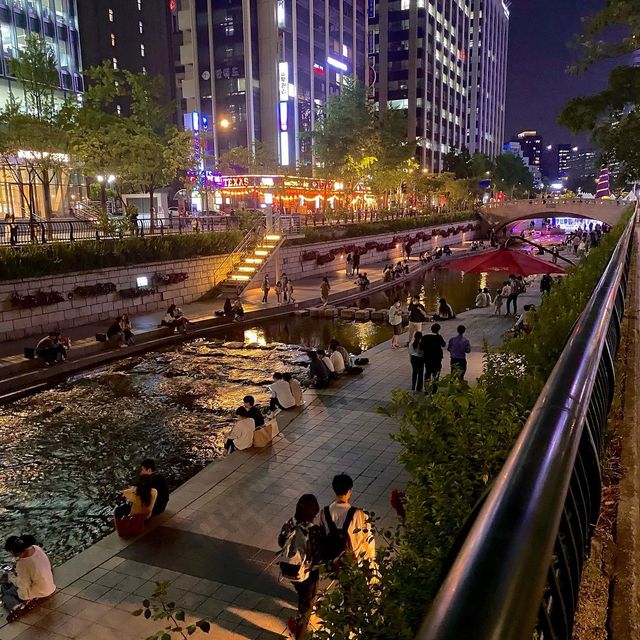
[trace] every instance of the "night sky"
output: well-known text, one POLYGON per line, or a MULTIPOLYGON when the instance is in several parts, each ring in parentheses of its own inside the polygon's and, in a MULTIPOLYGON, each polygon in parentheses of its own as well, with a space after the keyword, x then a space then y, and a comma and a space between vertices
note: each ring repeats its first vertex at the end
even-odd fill
POLYGON ((574 139, 568 131, 557 124, 557 115, 564 104, 573 97, 592 93, 606 86, 609 65, 601 64, 584 74, 577 76, 565 73, 565 69, 575 58, 576 52, 568 47, 573 35, 581 31, 580 17, 601 9, 605 0, 514 0, 511 4, 511 15, 505 136, 507 140, 520 131, 526 129, 535 129, 544 136, 545 144, 572 142, 584 145, 589 136, 574 139))

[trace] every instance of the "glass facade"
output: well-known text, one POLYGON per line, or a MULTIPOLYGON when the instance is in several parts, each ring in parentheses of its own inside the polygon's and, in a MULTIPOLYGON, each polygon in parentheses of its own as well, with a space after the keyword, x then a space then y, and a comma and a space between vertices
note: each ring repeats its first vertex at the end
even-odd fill
POLYGON ((55 54, 60 74, 60 89, 64 92, 83 92, 82 69, 76 5, 76 0, 0 0, 0 76, 2 84, 6 87, 10 86, 9 62, 25 45, 27 37, 31 34, 42 34, 55 54))
POLYGON ((184 43, 190 43, 191 50, 181 51, 181 62, 185 67, 183 86, 183 100, 186 111, 195 111, 205 116, 214 149, 206 152, 211 158, 237 146, 248 147, 258 140, 285 166, 312 167, 313 161, 310 140, 302 134, 313 129, 316 112, 329 96, 339 92, 343 76, 355 74, 361 81, 366 79, 366 38, 367 24, 364 0, 275 0, 275 5, 254 0, 182 0, 179 15, 179 23, 184 43), (192 74, 189 67, 191 58, 194 64, 192 74))

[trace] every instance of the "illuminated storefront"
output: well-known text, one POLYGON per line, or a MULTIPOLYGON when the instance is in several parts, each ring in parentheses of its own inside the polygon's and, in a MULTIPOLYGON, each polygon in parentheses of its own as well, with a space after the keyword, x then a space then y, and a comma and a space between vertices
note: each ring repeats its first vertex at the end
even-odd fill
POLYGON ((216 207, 226 211, 241 209, 263 209, 270 205, 277 211, 283 214, 298 213, 313 213, 319 210, 334 209, 366 209, 374 206, 376 201, 370 194, 361 189, 347 190, 344 184, 336 181, 304 177, 276 175, 265 176, 255 175, 221 176, 211 173, 206 176, 206 181, 213 195, 216 207))

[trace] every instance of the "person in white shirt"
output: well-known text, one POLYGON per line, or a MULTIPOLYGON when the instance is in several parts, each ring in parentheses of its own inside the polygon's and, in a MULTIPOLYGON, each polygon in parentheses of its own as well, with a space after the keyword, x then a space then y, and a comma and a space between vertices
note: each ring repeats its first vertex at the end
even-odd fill
POLYGON ((38 598, 45 598, 53 594, 56 590, 50 561, 42 548, 36 545, 33 536, 10 536, 5 543, 5 550, 12 554, 17 560, 14 569, 5 575, 6 582, 1 586, 0 597, 5 608, 10 611, 23 602, 38 598))
POLYGON ((396 299, 390 308, 388 314, 389 322, 393 329, 393 334, 391 344, 392 348, 397 349, 399 348, 398 336, 402 333, 402 314, 401 305, 399 299, 396 299))
POLYGON ((475 304, 476 308, 483 308, 489 305, 487 305, 486 297, 481 287, 479 290, 478 288, 478 293, 475 300, 475 304))
POLYGON ((345 366, 344 358, 342 354, 339 350, 330 348, 330 360, 333 366, 334 371, 338 376, 344 373, 346 367, 345 366))
POLYGON ((319 348, 317 351, 319 359, 322 361, 332 375, 331 377, 335 377, 335 368, 332 361, 325 351, 319 348))
POLYGON ((347 474, 338 474, 333 478, 332 487, 335 494, 335 501, 324 508, 321 512, 320 522, 328 535, 331 525, 329 518, 338 530, 342 528, 351 513, 351 519, 348 529, 348 533, 351 549, 359 565, 367 561, 375 564, 375 541, 368 514, 360 508, 353 508, 349 501, 351 497, 353 488, 353 480, 347 474))
POLYGON ((234 424, 228 436, 228 438, 224 446, 226 452, 231 452, 237 449, 241 450, 249 448, 253 445, 253 437, 256 426, 255 421, 249 414, 246 408, 243 406, 236 409, 237 420, 234 424))
POLYGON ((290 384, 283 379, 283 374, 276 371, 273 375, 274 383, 269 388, 272 394, 270 401, 270 409, 271 417, 279 412, 280 409, 286 410, 295 406, 296 402, 291 390, 290 384))

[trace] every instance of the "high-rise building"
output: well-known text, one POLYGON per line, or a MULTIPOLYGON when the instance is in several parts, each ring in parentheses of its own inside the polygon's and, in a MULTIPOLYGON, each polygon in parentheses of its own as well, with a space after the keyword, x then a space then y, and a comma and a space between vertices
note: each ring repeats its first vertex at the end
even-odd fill
POLYGON ((509 13, 506 4, 500 0, 375 0, 374 10, 370 18, 370 42, 372 62, 376 71, 375 99, 382 111, 388 108, 404 109, 407 114, 407 135, 420 141, 417 156, 424 167, 437 171, 442 170, 442 158, 449 151, 467 146, 471 152, 480 151, 492 157, 501 153, 504 131, 507 47, 509 13))
POLYGON ((523 131, 512 138, 512 142, 518 142, 521 147, 523 155, 528 159, 530 166, 540 168, 541 166, 543 146, 543 137, 536 131, 523 131))
POLYGON ((25 46, 27 37, 32 34, 43 35, 47 43, 54 53, 60 76, 60 93, 79 92, 83 90, 82 66, 78 28, 76 0, 31 0, 27 2, 14 0, 13 2, 0 2, 0 35, 1 43, 0 66, 0 104, 4 105, 9 95, 9 89, 15 82, 9 77, 9 61, 16 56, 25 46))
POLYGON ((324 104, 329 96, 339 93, 344 75, 355 75, 361 82, 367 78, 367 18, 365 0, 278 0, 274 3, 266 0, 182 0, 178 11, 179 27, 184 37, 179 56, 185 72, 181 83, 185 122, 190 128, 197 127, 209 146, 203 155, 216 157, 233 147, 252 147, 256 141, 262 142, 266 149, 277 156, 281 166, 312 166, 311 141, 300 134, 313 131, 317 108, 324 104))
POLYGON ((471 0, 375 0, 375 11, 370 19, 371 27, 371 51, 376 72, 375 99, 381 111, 391 108, 406 110, 407 116, 407 138, 419 138, 418 157, 423 166, 435 171, 442 170, 442 157, 452 149, 459 149, 467 143, 469 56, 471 14, 471 0))
POLYGON ((523 146, 520 141, 514 142, 513 141, 505 144, 502 150, 506 153, 510 153, 518 157, 529 171, 533 179, 534 186, 538 187, 542 185, 542 174, 539 166, 533 165, 531 164, 527 155, 525 155, 523 146))
POLYGON ((571 144, 561 143, 555 146, 557 158, 557 177, 561 179, 566 180, 568 173, 569 163, 573 148, 571 144))
POLYGON ((472 0, 472 17, 470 33, 469 98, 469 109, 467 147, 471 153, 482 152, 492 158, 502 153, 504 135, 506 91, 509 15, 509 9, 504 0, 472 0))
MULTIPOLYGON (((146 73, 153 77, 159 75, 164 78, 167 99, 174 100, 176 96, 175 63, 175 41, 177 32, 177 5, 175 0, 164 2, 157 0, 80 0, 78 16, 84 68, 100 65, 105 60, 110 62, 114 69, 125 69, 135 73, 146 73)), ((118 110, 127 105, 115 105, 118 110)))

